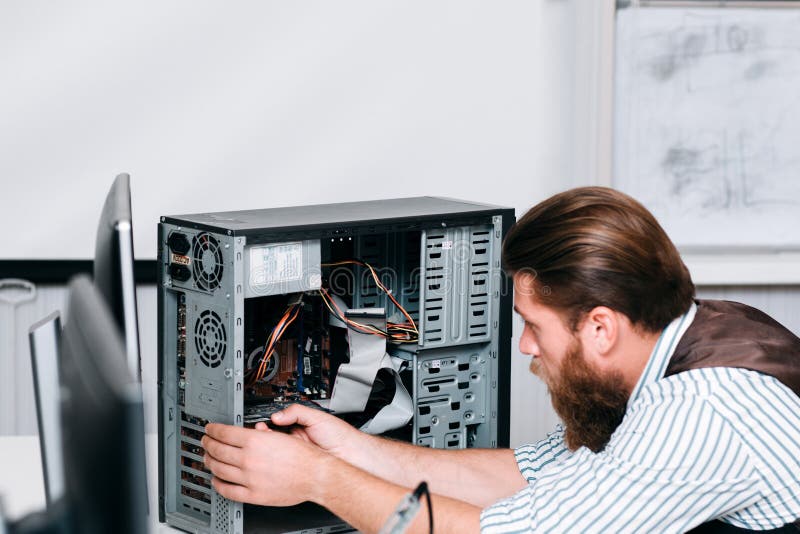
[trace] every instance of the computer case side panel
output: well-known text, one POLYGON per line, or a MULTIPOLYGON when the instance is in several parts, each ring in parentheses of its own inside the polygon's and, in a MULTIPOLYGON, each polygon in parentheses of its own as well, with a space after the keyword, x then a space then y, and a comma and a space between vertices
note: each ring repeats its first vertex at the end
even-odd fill
MULTIPOLYGON (((498 342, 499 353, 497 378, 498 382, 498 422, 497 447, 506 448, 510 446, 510 399, 511 365, 512 316, 513 304, 513 280, 508 276, 502 266, 499 272, 500 280, 500 292, 498 342)), ((504 209, 499 216, 502 220, 501 227, 501 244, 511 228, 516 221, 514 209, 504 209)))
POLYGON ((164 379, 163 347, 164 343, 164 319, 165 319, 163 286, 165 281, 164 276, 164 249, 163 224, 159 223, 157 229, 157 340, 158 347, 157 352, 157 418, 158 452, 158 520, 162 523, 166 521, 165 495, 166 482, 164 477, 165 469, 165 436, 164 429, 165 421, 164 412, 167 407, 163 397, 164 379))

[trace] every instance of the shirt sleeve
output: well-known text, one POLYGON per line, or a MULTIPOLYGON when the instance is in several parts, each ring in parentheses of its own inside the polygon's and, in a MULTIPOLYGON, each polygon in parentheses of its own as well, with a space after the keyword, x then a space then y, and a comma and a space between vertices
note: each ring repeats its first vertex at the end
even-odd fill
POLYGON ((523 445, 515 450, 515 456, 520 472, 529 484, 535 481, 543 469, 560 461, 567 457, 571 454, 564 441, 564 433, 562 425, 558 425, 554 431, 548 434, 546 438, 534 444, 523 445))
MULTIPOLYGON (((731 425, 704 400, 663 392, 657 403, 651 397, 632 407, 604 450, 597 454, 583 447, 541 471, 542 464, 550 459, 540 443, 534 446, 529 464, 520 463, 521 470, 529 481, 529 486, 510 498, 486 508, 481 514, 481 531, 485 533, 538 532, 683 532, 701 523, 755 502, 761 490, 761 483, 748 451, 731 425), (539 462, 538 450, 543 451, 539 462)), ((669 389, 670 385, 660 381, 658 387, 669 389)))

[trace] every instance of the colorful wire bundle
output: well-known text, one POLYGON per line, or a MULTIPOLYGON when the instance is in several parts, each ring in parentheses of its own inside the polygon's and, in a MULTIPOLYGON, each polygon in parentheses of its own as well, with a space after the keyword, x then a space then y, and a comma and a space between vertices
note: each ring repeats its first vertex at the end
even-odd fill
MULTIPOLYGON (((319 289, 319 294, 330 313, 349 327, 361 332, 381 336, 395 343, 416 343, 420 335, 416 324, 412 317, 400 304, 380 280, 378 274, 372 266, 365 262, 354 260, 347 260, 338 262, 323 264, 323 266, 332 267, 344 265, 356 265, 365 267, 369 270, 377 285, 388 297, 409 322, 403 323, 388 322, 385 331, 373 325, 361 323, 346 317, 345 313, 337 304, 325 288, 319 289)), ((298 318, 302 305, 300 301, 289 306, 268 337, 263 354, 260 359, 258 367, 251 377, 249 383, 252 385, 263 379, 266 374, 268 365, 277 344, 287 329, 298 318)))
POLYGON ((267 366, 272 356, 275 346, 278 342, 285 331, 297 318, 303 305, 299 302, 289 306, 268 337, 264 353, 261 358, 258 368, 250 381, 252 385, 262 379, 266 374, 267 366))
POLYGON ((327 267, 332 267, 344 265, 355 265, 366 267, 370 272, 378 288, 382 290, 409 322, 403 323, 387 323, 387 330, 384 331, 372 325, 365 325, 347 318, 344 313, 336 304, 324 288, 320 289, 320 295, 331 313, 351 327, 359 331, 379 335, 398 343, 414 343, 418 341, 419 333, 416 323, 410 315, 396 299, 390 290, 383 284, 374 268, 366 262, 355 260, 345 260, 337 262, 321 264, 327 267))

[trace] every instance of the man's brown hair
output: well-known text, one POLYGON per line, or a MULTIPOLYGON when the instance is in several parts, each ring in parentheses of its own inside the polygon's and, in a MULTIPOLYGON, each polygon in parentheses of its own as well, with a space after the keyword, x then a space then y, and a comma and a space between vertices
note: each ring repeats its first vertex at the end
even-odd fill
POLYGON ((563 313, 570 327, 575 331, 585 313, 597 306, 606 306, 626 315, 633 324, 651 332, 658 332, 690 307, 695 290, 691 277, 676 248, 652 214, 641 204, 626 194, 605 187, 583 187, 566 191, 553 196, 530 209, 510 230, 503 244, 503 266, 509 274, 528 272, 533 276, 532 289, 538 302, 550 306, 563 313))

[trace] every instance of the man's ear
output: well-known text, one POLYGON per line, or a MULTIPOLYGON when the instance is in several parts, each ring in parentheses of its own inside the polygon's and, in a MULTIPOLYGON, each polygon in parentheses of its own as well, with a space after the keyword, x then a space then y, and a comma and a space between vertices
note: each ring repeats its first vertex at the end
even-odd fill
POLYGON ((617 313, 613 310, 604 306, 598 306, 589 311, 584 317, 583 323, 581 327, 582 340, 585 352, 587 349, 602 359, 611 353, 618 341, 620 330, 619 318, 617 313))

